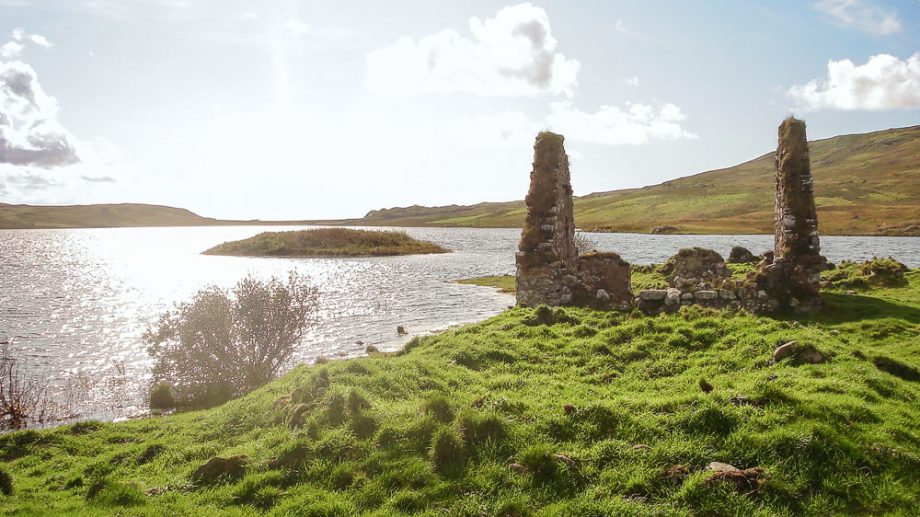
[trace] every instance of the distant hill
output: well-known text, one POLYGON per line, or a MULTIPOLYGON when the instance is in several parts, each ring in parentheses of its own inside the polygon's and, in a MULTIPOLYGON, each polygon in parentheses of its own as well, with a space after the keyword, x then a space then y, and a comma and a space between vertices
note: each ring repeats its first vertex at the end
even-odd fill
MULTIPOLYGON (((841 136, 810 142, 810 150, 821 233, 840 235, 920 235, 920 126, 841 136)), ((772 233, 773 185, 773 156, 771 152, 750 161, 731 167, 702 173, 642 188, 595 193, 575 199, 575 217, 577 226, 586 230, 648 233, 657 227, 671 227, 678 233, 772 233)), ((520 227, 526 210, 522 201, 429 207, 417 206, 370 211, 363 219, 348 221, 353 224, 416 226, 520 227)), ((521 191, 526 192, 526 176, 522 173, 521 191)))
POLYGON ((0 203, 0 228, 90 228, 156 226, 193 226, 221 224, 219 220, 202 217, 188 210, 164 206, 140 204, 110 204, 59 206, 12 205, 0 203))

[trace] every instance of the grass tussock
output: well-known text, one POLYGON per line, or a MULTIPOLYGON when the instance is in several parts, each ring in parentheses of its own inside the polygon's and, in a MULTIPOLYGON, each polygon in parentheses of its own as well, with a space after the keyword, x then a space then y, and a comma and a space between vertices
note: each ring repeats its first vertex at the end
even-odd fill
POLYGON ((920 381, 920 271, 910 271, 901 287, 873 288, 860 294, 826 293, 824 311, 792 320, 693 308, 655 317, 569 308, 550 310, 552 317, 539 317, 534 309, 513 309, 489 320, 418 340, 405 352, 300 367, 255 392, 214 409, 121 423, 17 432, 0 436, 0 468, 11 482, 10 495, 0 495, 3 511, 13 514, 407 515, 416 513, 464 515, 774 515, 911 514, 920 504, 920 381), (773 350, 790 340, 822 351, 824 362, 773 361, 773 350))
POLYGON ((897 287, 907 285, 905 275, 909 270, 905 265, 890 257, 888 258, 875 258, 861 262, 849 261, 843 261, 834 269, 822 275, 823 279, 829 281, 832 287, 864 290, 873 287, 897 287))
POLYGON ((206 250, 203 254, 212 255, 286 257, 336 257, 381 256, 446 253, 448 250, 434 243, 414 239, 404 232, 371 230, 360 230, 341 228, 320 228, 315 229, 281 232, 264 232, 250 238, 237 241, 227 242, 206 250))

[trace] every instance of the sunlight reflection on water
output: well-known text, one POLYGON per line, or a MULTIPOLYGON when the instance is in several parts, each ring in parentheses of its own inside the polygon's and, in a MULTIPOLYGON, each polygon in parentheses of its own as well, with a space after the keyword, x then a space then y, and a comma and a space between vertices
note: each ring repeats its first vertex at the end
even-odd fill
MULTIPOLYGON (((360 355, 370 343, 384 350, 398 348, 407 338, 396 337, 396 325, 404 325, 415 335, 494 315, 513 303, 513 297, 485 288, 455 284, 453 280, 476 276, 512 273, 519 229, 405 228, 414 237, 433 241, 455 251, 449 254, 375 258, 319 259, 250 258, 202 256, 200 252, 221 242, 248 237, 262 231, 296 229, 291 227, 197 227, 64 230, 0 230, 0 341, 12 340, 14 352, 24 354, 29 364, 62 391, 76 383, 89 391, 81 412, 99 417, 123 416, 142 409, 150 362, 140 338, 145 330, 164 311, 208 284, 230 287, 248 273, 264 278, 296 269, 320 287, 321 318, 299 348, 296 361, 311 361, 319 356, 340 357, 360 355)), ((758 253, 772 246, 772 236, 661 236, 626 234, 591 234, 603 250, 617 251, 634 264, 662 261, 684 246, 710 246, 726 256, 731 245, 741 244, 758 253)), ((821 244, 831 261, 889 254, 913 267, 920 267, 920 238, 824 237, 821 244)))

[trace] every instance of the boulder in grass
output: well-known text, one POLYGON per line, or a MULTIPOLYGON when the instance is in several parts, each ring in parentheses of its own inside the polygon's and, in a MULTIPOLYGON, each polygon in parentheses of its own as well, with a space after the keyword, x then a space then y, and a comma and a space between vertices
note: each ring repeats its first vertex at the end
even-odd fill
POLYGON ((767 479, 766 472, 761 467, 756 467, 742 470, 730 464, 719 462, 712 462, 706 467, 711 473, 707 479, 707 483, 712 484, 718 482, 728 482, 733 484, 737 490, 752 491, 758 491, 767 479))
POLYGON ((226 458, 220 457, 212 458, 195 470, 191 477, 191 481, 198 486, 214 485, 218 483, 237 480, 241 478, 245 475, 248 457, 244 455, 237 455, 226 458))
POLYGON ((813 345, 804 345, 800 344, 796 341, 791 341, 776 348, 773 353, 773 358, 774 362, 779 362, 787 358, 791 358, 796 362, 814 364, 825 362, 825 358, 813 345))

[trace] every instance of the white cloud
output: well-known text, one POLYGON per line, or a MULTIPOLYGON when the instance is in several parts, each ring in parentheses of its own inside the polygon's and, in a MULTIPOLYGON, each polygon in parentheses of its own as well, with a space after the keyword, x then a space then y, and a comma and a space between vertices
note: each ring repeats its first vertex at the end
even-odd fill
POLYGON ((640 83, 639 78, 636 76, 631 76, 624 81, 624 83, 631 86, 638 87, 640 83))
POLYGON ((887 35, 899 32, 901 28, 901 21, 894 11, 886 11, 870 2, 861 0, 819 0, 814 4, 814 8, 825 15, 826 20, 842 28, 853 29, 876 35, 887 35))
POLYGON ((37 45, 46 48, 50 48, 52 45, 48 39, 41 35, 35 34, 30 35, 30 40, 37 45))
POLYGON ((527 3, 501 9, 495 17, 484 20, 473 18, 469 21, 472 38, 461 36, 456 30, 448 29, 417 39, 403 37, 391 46, 373 51, 366 56, 365 87, 377 93, 401 96, 464 93, 486 96, 514 96, 546 93, 572 95, 576 86, 580 63, 555 51, 558 42, 552 35, 549 20, 545 10, 527 3))
POLYGON ((5 59, 17 57, 21 52, 24 48, 24 45, 14 40, 15 41, 10 41, 0 46, 0 58, 5 58, 5 59))
POLYGON ((550 113, 546 116, 546 124, 553 131, 563 133, 569 141, 608 145, 638 145, 647 143, 651 140, 696 139, 696 135, 683 129, 681 123, 685 118, 678 107, 670 103, 666 103, 657 107, 639 103, 626 104, 623 108, 604 105, 595 113, 588 113, 575 108, 570 101, 551 103, 550 113))
MULTIPOLYGON (((39 83, 36 71, 26 63, 16 60, 12 61, 0 61, 0 163, 21 166, 28 165, 49 168, 78 162, 74 137, 57 122, 58 105, 54 98, 46 94, 39 83)), ((18 29, 13 33, 14 43, 24 39, 24 32, 18 29)), ((8 43, 1 48, 8 48, 8 43)))
POLYGON ((855 65, 851 60, 829 61, 827 78, 793 86, 787 92, 803 109, 879 110, 887 109, 920 108, 920 51, 906 60, 901 60, 891 55, 881 54, 871 57, 865 65, 855 65))

